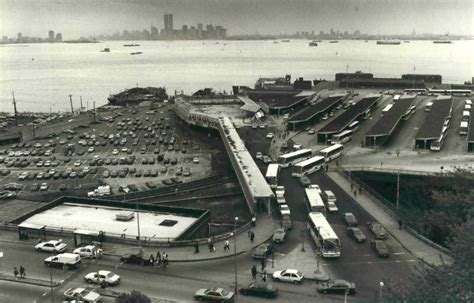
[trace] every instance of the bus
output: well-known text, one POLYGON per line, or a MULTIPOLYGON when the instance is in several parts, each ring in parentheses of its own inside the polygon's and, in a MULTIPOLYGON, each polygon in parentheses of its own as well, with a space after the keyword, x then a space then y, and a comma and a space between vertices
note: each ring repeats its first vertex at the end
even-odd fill
POLYGON ((471 95, 472 91, 467 89, 430 89, 429 92, 430 95, 456 95, 467 96, 471 95))
POLYGON ((353 133, 358 130, 359 126, 359 121, 356 120, 354 121, 353 122, 349 124, 348 129, 352 131, 353 133))
POLYGON ((423 95, 427 93, 427 90, 425 89, 405 89, 404 92, 407 93, 413 93, 423 95))
POLYGON ((273 163, 268 165, 265 178, 267 182, 270 186, 272 188, 276 188, 278 184, 278 177, 280 169, 280 168, 279 164, 278 164, 273 163))
POLYGON ((289 165, 308 158, 312 156, 312 150, 310 149, 301 149, 296 151, 281 155, 278 158, 278 163, 283 167, 288 167, 289 165))
POLYGON ((467 135, 468 133, 468 128, 469 122, 465 121, 461 121, 459 130, 459 134, 462 135, 467 135))
POLYGON ((341 144, 335 144, 328 147, 319 151, 319 154, 324 157, 326 162, 332 161, 334 159, 340 156, 341 156, 343 149, 343 145, 341 144))
POLYGON ((296 177, 300 177, 305 176, 311 174, 316 171, 320 170, 325 163, 325 158, 322 156, 315 156, 310 158, 294 164, 292 175, 292 176, 296 177))
POLYGON ((393 101, 394 103, 400 99, 401 95, 397 94, 393 96, 393 101))
POLYGON ((309 188, 305 188, 306 201, 305 202, 308 212, 308 213, 315 212, 322 213, 325 217, 326 215, 326 207, 320 194, 320 190, 319 186, 315 185, 311 185, 307 187, 309 188))
POLYGON ((411 106, 407 111, 402 117, 402 120, 407 121, 414 113, 416 109, 416 106, 411 106))
POLYGON ((323 258, 333 258, 340 257, 341 253, 341 244, 339 239, 337 235, 331 227, 325 217, 322 213, 314 212, 310 212, 308 220, 308 229, 313 240, 318 249, 322 254, 323 258))
POLYGON ((345 130, 338 134, 332 136, 330 140, 331 144, 343 144, 351 140, 352 132, 351 130, 345 130))
POLYGON ((383 115, 387 113, 393 106, 395 104, 390 103, 392 104, 388 104, 381 112, 381 115, 383 115))

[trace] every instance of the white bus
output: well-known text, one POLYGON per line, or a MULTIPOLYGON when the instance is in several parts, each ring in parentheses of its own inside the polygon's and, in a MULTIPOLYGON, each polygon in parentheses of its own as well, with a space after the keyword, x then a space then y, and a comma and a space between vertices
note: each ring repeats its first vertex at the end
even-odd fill
POLYGON ((343 144, 351 140, 352 132, 351 130, 345 130, 338 134, 332 136, 330 140, 331 144, 343 144))
POLYGON ((399 100, 401 96, 402 95, 397 94, 393 96, 393 102, 395 102, 399 100))
POLYGON ((311 174, 316 171, 320 170, 325 163, 325 158, 322 156, 315 156, 310 158, 294 164, 292 175, 293 176, 298 177, 305 176, 311 174))
POLYGON ((468 128, 469 122, 465 121, 461 121, 459 130, 459 134, 462 135, 467 135, 468 133, 468 128))
POLYGON ((341 244, 339 239, 337 235, 331 227, 325 217, 322 213, 314 212, 310 212, 308 220, 308 227, 310 234, 314 241, 318 249, 322 254, 323 257, 327 258, 331 258, 340 257, 341 253, 341 244))
POLYGON ((411 106, 406 113, 402 116, 402 120, 407 121, 414 113, 416 109, 416 106, 411 106))
POLYGON ((469 121, 470 119, 470 112, 465 110, 466 111, 463 111, 462 117, 462 121, 469 121))
POLYGON ((404 92, 407 93, 412 93, 419 94, 423 95, 427 93, 427 90, 425 89, 405 89, 404 92))
POLYGON ((332 161, 334 159, 340 156, 341 156, 343 149, 343 145, 341 144, 335 144, 328 147, 319 151, 319 154, 324 157, 326 162, 332 161))
POLYGON ((301 149, 296 151, 281 155, 278 158, 278 163, 283 167, 288 167, 289 165, 308 158, 312 156, 312 150, 310 149, 301 149))
POLYGON ((313 185, 311 185, 307 188, 305 188, 306 202, 306 206, 309 213, 313 212, 317 212, 322 213, 325 217, 326 215, 326 207, 320 194, 320 188, 313 185))
POLYGON ((388 104, 381 112, 382 115, 386 114, 393 106, 395 104, 388 104))
POLYGON ((277 164, 271 163, 273 164, 269 164, 267 169, 265 178, 267 182, 270 186, 272 188, 276 188, 278 184, 278 177, 280 169, 280 168, 279 164, 277 164))
POLYGON ((354 121, 353 122, 349 124, 348 129, 352 131, 354 133, 357 129, 358 131, 359 125, 359 121, 356 120, 354 121))
POLYGON ((469 111, 470 112, 472 108, 472 105, 469 104, 465 104, 464 111, 469 111))

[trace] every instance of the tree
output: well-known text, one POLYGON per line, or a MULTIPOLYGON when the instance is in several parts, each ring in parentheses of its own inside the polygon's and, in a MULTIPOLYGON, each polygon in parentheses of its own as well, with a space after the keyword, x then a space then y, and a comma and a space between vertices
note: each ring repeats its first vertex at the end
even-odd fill
POLYGON ((122 293, 116 298, 115 302, 118 303, 150 303, 152 302, 150 298, 146 295, 141 293, 141 292, 134 290, 132 290, 131 293, 122 293))

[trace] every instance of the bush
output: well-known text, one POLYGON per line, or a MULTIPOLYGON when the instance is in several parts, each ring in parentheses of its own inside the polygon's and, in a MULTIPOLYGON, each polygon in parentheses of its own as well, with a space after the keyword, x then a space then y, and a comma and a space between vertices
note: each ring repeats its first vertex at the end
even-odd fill
POLYGON ((131 293, 123 293, 118 296, 115 301, 117 303, 150 303, 152 302, 150 298, 144 294, 138 291, 132 289, 131 293))

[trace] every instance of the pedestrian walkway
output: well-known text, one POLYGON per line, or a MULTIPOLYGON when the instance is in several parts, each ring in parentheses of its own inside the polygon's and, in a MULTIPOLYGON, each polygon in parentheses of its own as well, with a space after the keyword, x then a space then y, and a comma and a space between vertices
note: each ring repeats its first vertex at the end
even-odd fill
MULTIPOLYGON (((154 255, 159 251, 160 253, 167 252, 169 262, 191 262, 212 260, 230 257, 234 255, 234 250, 237 254, 241 254, 251 250, 269 239, 273 236, 275 229, 279 227, 278 223, 266 214, 261 214, 257 217, 256 226, 240 233, 235 236, 235 241, 233 237, 228 238, 229 244, 229 250, 224 250, 226 239, 212 242, 214 249, 210 249, 208 244, 199 244, 199 252, 196 252, 196 248, 194 245, 170 247, 143 247, 144 256, 154 255), (251 241, 250 233, 254 233, 254 239, 251 241), (236 241, 237 247, 233 245, 236 241)), ((110 255, 121 256, 128 253, 138 253, 138 247, 125 247, 122 244, 104 243, 104 255, 110 255)))
MULTIPOLYGON (((436 266, 451 262, 451 257, 439 250, 419 239, 405 229, 400 229, 397 220, 389 214, 381 207, 377 204, 383 202, 376 202, 372 196, 363 191, 357 195, 356 202, 363 208, 373 217, 385 227, 385 228, 399 243, 416 257, 430 265, 436 266)), ((338 172, 329 172, 328 175, 334 182, 350 195, 351 195, 351 191, 350 182, 338 172)))
POLYGON ((17 277, 10 275, 5 275, 7 274, 0 273, 0 280, 19 283, 34 285, 46 287, 56 286, 60 283, 56 281, 45 280, 27 277, 22 277, 24 278, 17 277))

